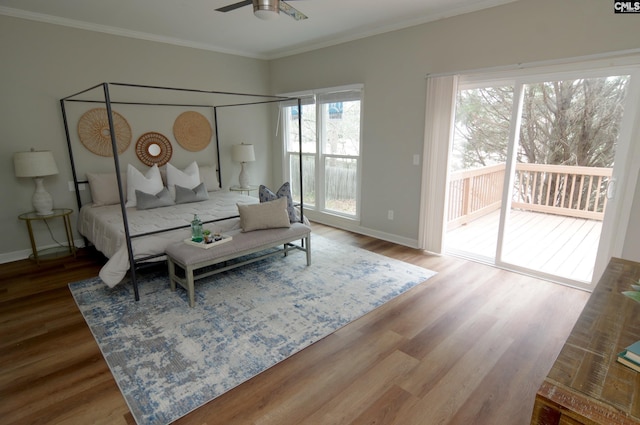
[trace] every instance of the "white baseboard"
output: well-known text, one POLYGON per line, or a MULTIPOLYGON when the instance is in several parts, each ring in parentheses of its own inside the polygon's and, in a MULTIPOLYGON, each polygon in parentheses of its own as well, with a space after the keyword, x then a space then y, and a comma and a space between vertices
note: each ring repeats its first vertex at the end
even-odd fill
MULTIPOLYGON (((0 253, 0 264, 27 259, 32 255, 31 249, 22 250, 5 253, 0 253)), ((79 248, 84 247, 84 239, 76 239, 74 242, 76 247, 79 248)), ((44 246, 39 246, 38 251, 50 248, 54 248, 59 245, 54 244, 44 246)))
POLYGON ((418 248, 418 240, 404 237, 364 227, 357 221, 348 219, 338 216, 328 214, 318 213, 314 211, 305 211, 305 216, 310 220, 326 225, 368 236, 394 243, 413 248, 418 248))
POLYGON ((8 263, 10 262, 17 261, 29 258, 29 257, 33 252, 29 249, 26 250, 16 251, 5 253, 0 254, 0 264, 8 263))
MULTIPOLYGON (((418 248, 418 243, 417 239, 413 239, 375 230, 360 226, 359 222, 341 217, 327 214, 320 214, 311 212, 305 212, 305 216, 310 220, 337 228, 372 237, 412 248, 418 248)), ((27 249, 5 253, 0 253, 0 264, 27 259, 32 253, 30 249, 27 249)), ((76 247, 80 248, 84 246, 84 239, 76 239, 74 242, 76 247)), ((39 250, 55 247, 58 245, 53 244, 46 246, 39 246, 39 250)))

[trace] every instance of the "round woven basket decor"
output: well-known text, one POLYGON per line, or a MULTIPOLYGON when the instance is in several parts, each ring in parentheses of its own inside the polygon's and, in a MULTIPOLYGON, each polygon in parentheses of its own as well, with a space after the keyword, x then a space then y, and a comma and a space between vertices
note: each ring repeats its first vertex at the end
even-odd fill
POLYGON ((174 122, 173 131, 175 137, 177 141, 184 149, 195 152, 204 149, 210 142, 212 134, 211 126, 208 120, 200 113, 193 111, 188 111, 179 115, 174 122))
POLYGON ((173 151, 170 141, 162 134, 154 132, 147 132, 138 138, 136 145, 136 154, 140 161, 146 165, 151 166, 155 164, 159 166, 165 165, 171 158, 173 151))
MULTIPOLYGON (((113 156, 112 144, 106 108, 96 108, 88 111, 81 116, 78 122, 78 134, 81 142, 88 150, 97 155, 106 157, 113 156)), ((127 121, 123 116, 116 112, 112 111, 114 129, 116 137, 117 153, 122 153, 129 147, 132 137, 131 129, 127 121)))

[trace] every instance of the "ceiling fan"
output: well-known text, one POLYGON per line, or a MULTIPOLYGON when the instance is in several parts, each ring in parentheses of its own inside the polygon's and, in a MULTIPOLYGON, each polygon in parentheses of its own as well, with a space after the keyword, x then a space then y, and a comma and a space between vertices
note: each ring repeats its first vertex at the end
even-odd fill
POLYGON ((227 12, 252 4, 254 9, 254 15, 259 18, 265 20, 275 19, 279 14, 280 11, 290 16, 296 20, 303 20, 308 18, 308 17, 284 1, 278 0, 246 0, 216 9, 216 11, 227 12))

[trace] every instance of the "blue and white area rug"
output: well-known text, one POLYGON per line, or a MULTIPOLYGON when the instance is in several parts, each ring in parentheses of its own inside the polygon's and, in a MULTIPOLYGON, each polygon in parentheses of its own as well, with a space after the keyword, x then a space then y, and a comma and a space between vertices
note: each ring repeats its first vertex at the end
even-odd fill
POLYGON ((140 424, 168 424, 335 331, 434 275, 431 271, 312 234, 312 265, 307 267, 304 252, 294 250, 286 257, 277 256, 197 281, 195 308, 189 308, 185 290, 170 291, 167 275, 161 271, 144 274, 139 281, 140 301, 135 303, 131 285, 125 281, 111 290, 97 278, 69 284, 74 298, 92 331, 136 421, 140 424))

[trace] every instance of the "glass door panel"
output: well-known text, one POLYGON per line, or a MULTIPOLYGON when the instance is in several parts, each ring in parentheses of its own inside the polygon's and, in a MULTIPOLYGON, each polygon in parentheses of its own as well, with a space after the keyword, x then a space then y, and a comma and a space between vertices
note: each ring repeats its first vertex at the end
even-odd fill
POLYGON ((446 252, 569 283, 577 282, 578 286, 591 281, 607 202, 607 190, 613 171, 615 153, 630 76, 623 75, 538 81, 515 80, 506 83, 459 88, 457 96, 454 137, 450 159, 447 228, 445 246, 446 252))
POLYGON ((552 276, 584 282, 591 282, 607 200, 606 193, 613 169, 616 143, 622 116, 624 99, 628 80, 628 76, 572 79, 524 84, 521 123, 517 142, 515 172, 511 179, 511 197, 509 201, 509 217, 505 223, 500 261, 506 263, 552 276))
POLYGON ((450 160, 448 200, 447 230, 445 244, 447 252, 485 262, 494 263, 496 251, 507 152, 509 141, 510 121, 513 99, 513 83, 486 87, 462 89, 458 91, 456 107, 454 137, 450 160))

